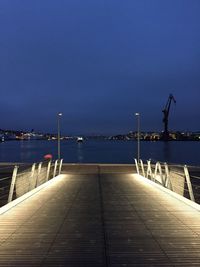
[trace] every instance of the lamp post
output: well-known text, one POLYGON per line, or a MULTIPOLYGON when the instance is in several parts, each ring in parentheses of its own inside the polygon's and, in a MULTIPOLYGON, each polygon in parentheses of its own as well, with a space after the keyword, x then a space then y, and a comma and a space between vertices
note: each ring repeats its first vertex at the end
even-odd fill
POLYGON ((60 161, 60 119, 62 115, 62 113, 58 113, 57 118, 57 129, 58 133, 57 131, 58 139, 58 158, 60 161))
POLYGON ((139 164, 140 156, 140 113, 135 113, 135 115, 137 118, 137 160, 139 164))

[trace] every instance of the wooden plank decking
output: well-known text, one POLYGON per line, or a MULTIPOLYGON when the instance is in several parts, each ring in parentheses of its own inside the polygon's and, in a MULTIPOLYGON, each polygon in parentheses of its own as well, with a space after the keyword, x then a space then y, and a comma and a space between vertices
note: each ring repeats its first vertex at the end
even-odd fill
POLYGON ((93 166, 88 173, 83 171, 83 166, 73 173, 71 168, 68 175, 65 167, 65 173, 56 179, 48 186, 0 216, 0 266, 83 266, 87 267, 104 266, 111 266, 115 267, 124 266, 200 266, 200 212, 156 188, 150 184, 146 183, 137 176, 130 173, 114 172, 100 166, 93 166))

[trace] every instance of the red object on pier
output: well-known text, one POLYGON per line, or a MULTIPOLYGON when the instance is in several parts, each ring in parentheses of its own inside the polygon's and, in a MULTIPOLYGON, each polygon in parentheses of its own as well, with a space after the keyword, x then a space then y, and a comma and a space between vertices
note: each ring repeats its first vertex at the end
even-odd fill
POLYGON ((44 157, 44 159, 48 160, 52 159, 53 156, 50 154, 46 154, 44 157))

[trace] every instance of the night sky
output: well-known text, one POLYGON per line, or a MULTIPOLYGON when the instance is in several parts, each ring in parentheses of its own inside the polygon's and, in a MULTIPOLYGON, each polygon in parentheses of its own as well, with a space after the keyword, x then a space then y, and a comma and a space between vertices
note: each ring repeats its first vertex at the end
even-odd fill
POLYGON ((171 107, 169 127, 172 130, 200 130, 200 110, 199 106, 200 96, 200 0, 76 0, 0 0, 0 129, 22 129, 56 133, 56 114, 63 111, 62 124, 62 132, 66 134, 110 134, 125 133, 131 130, 136 130, 136 123, 135 112, 141 112, 141 128, 146 131, 151 130, 159 131, 163 129, 162 118, 162 112, 170 92, 174 95, 177 103, 171 107))

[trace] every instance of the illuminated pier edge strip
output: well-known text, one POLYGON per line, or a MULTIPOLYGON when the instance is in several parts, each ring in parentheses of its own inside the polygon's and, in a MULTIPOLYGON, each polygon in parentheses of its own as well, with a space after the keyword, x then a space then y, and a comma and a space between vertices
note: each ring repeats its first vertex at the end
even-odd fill
POLYGON ((0 210, 0 215, 6 212, 19 204, 25 200, 29 198, 44 188, 51 184, 55 183, 55 182, 60 180, 66 175, 61 174, 57 176, 48 181, 34 189, 29 192, 26 193, 22 196, 1 207, 0 210))
POLYGON ((146 183, 150 184, 155 187, 156 187, 162 191, 181 201, 195 209, 199 211, 200 211, 200 205, 180 195, 164 187, 163 186, 156 183, 138 174, 132 174, 134 175, 134 179, 136 178, 145 182, 146 183))

